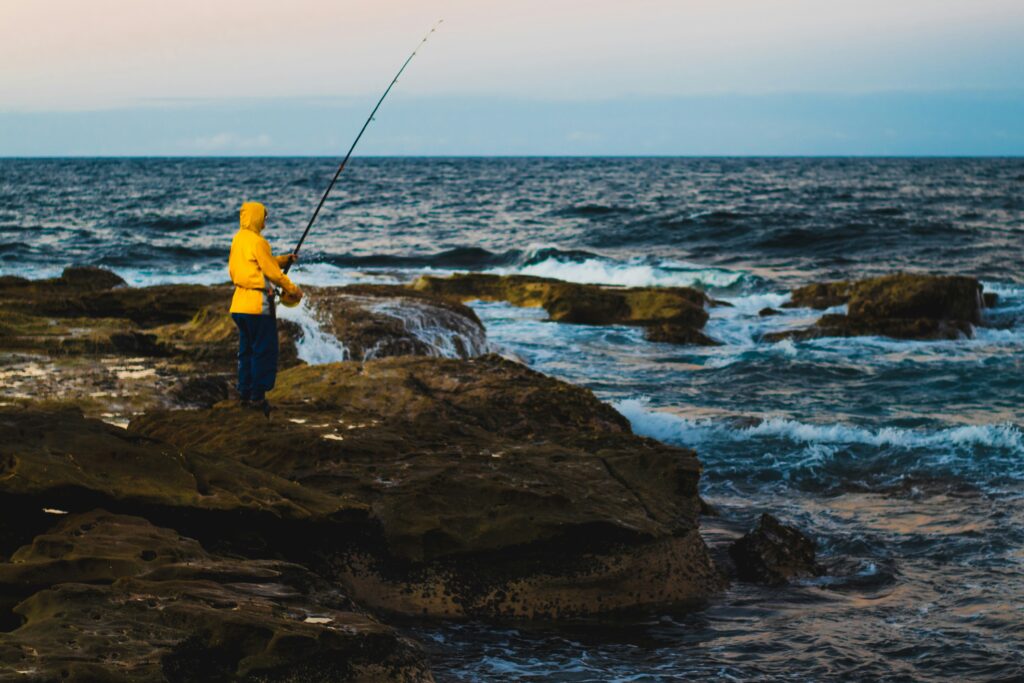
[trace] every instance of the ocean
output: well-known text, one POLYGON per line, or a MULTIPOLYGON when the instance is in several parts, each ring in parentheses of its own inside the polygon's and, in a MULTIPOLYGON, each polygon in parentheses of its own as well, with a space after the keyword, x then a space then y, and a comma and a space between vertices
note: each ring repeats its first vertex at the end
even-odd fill
MULTIPOLYGON (((639 329, 548 324, 543 311, 493 303, 474 304, 494 345, 541 371, 590 388, 629 418, 636 432, 696 449, 703 463, 702 494, 720 513, 706 520, 708 539, 747 528, 766 510, 815 537, 828 575, 776 589, 737 583, 696 612, 625 615, 614 622, 566 625, 411 624, 406 628, 428 648, 439 681, 901 680, 1024 680, 1024 277, 1024 159, 356 158, 341 177, 291 274, 300 285, 409 281, 418 274, 472 271, 533 274, 575 281, 627 285, 690 285, 734 306, 714 308, 706 330, 722 347, 683 347, 647 342, 639 329), (872 337, 763 343, 761 333, 809 323, 818 313, 799 309, 761 318, 758 310, 783 304, 791 287, 825 279, 856 278, 904 270, 975 275, 1000 299, 973 340, 909 342, 872 337)), ((0 275, 53 276, 72 263, 109 267, 133 284, 227 281, 226 257, 241 201, 260 200, 269 207, 267 236, 278 253, 291 249, 336 165, 332 159, 0 159, 0 275)), ((308 334, 299 353, 314 363, 338 357, 332 338, 308 334)))

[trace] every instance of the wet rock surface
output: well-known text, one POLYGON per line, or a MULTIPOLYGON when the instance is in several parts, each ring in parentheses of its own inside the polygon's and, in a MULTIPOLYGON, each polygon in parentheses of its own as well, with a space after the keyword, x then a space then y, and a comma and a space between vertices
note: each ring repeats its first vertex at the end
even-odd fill
POLYGON ((460 303, 401 286, 373 285, 352 285, 343 287, 321 288, 313 287, 307 288, 310 305, 317 311, 326 329, 345 346, 351 359, 360 360, 406 355, 458 358, 469 358, 486 353, 489 349, 485 329, 472 309, 460 303))
POLYGON ((981 284, 974 278, 959 276, 943 276, 901 273, 852 282, 819 283, 793 290, 791 301, 784 306, 823 309, 847 305, 846 314, 825 314, 813 326, 800 330, 789 330, 766 335, 766 341, 777 341, 788 338, 801 340, 820 337, 885 336, 900 339, 918 339, 922 340, 953 339, 973 336, 974 326, 982 323, 985 303, 981 284))
POLYGON ((781 585, 793 578, 817 576, 823 572, 815 560, 816 543, 793 526, 784 524, 768 513, 763 513, 755 528, 729 546, 729 554, 734 564, 738 578, 743 581, 773 585, 781 585))
POLYGON ((592 325, 628 325, 646 328, 651 340, 675 343, 708 345, 716 343, 700 332, 709 317, 704 307, 712 303, 702 291, 685 287, 657 287, 627 288, 575 283, 530 276, 471 273, 454 275, 448 278, 421 276, 412 285, 413 289, 462 300, 505 301, 517 306, 545 308, 551 321, 592 325))
POLYGON ((98 510, 66 517, 0 564, 0 592, 15 622, 0 634, 0 681, 181 681, 432 681, 419 647, 356 608, 346 596, 299 565, 280 561, 233 558, 209 553, 194 540, 140 518, 98 510))
MULTIPOLYGON (((169 285, 132 289, 118 275, 99 268, 68 268, 59 279, 31 280, 8 276, 0 278, 0 379, 0 398, 16 401, 43 400, 71 403, 91 414, 120 423, 150 408, 207 407, 234 395, 234 368, 238 333, 229 313, 231 286, 169 285)), ((312 312, 305 328, 293 320, 278 319, 281 369, 300 364, 298 346, 318 325, 328 333, 335 332, 353 359, 402 355, 471 357, 488 351, 486 333, 471 309, 449 300, 397 286, 365 285, 339 288, 310 288, 312 312)))
POLYGON ((468 361, 404 358, 295 368, 282 374, 270 398, 278 408, 270 422, 242 423, 246 416, 223 406, 210 411, 152 412, 132 422, 131 432, 167 441, 181 448, 217 452, 322 493, 366 504, 382 535, 363 546, 332 550, 326 561, 333 575, 360 604, 407 615, 560 618, 599 614, 623 608, 682 603, 701 599, 721 585, 697 530, 699 464, 692 452, 632 435, 625 418, 587 392, 492 355, 468 361))

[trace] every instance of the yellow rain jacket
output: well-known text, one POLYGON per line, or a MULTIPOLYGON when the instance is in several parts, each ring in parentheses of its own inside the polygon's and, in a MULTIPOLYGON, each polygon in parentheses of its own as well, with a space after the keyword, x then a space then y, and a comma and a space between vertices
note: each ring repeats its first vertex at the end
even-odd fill
POLYGON ((233 238, 229 260, 229 274, 236 287, 229 312, 248 314, 269 314, 273 312, 273 285, 277 285, 290 294, 296 294, 299 290, 284 273, 281 268, 287 261, 287 256, 273 257, 269 243, 260 235, 265 225, 266 209, 260 202, 245 202, 240 209, 240 228, 233 238))

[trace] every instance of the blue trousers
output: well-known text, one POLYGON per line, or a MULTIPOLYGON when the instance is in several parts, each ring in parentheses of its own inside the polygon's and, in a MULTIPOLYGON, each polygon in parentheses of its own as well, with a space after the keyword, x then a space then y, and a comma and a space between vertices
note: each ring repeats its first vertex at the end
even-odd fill
POLYGON ((263 401, 265 393, 275 386, 278 357, 278 339, 275 315, 242 314, 235 313, 231 315, 239 331, 238 374, 238 390, 242 400, 263 401))

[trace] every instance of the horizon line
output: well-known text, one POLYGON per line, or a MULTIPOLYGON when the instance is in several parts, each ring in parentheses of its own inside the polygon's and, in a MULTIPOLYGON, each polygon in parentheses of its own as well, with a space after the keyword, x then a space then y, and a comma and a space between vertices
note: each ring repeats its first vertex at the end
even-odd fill
MULTIPOLYGON (((988 154, 877 154, 873 153, 853 154, 728 154, 583 154, 354 154, 351 159, 516 159, 937 159, 1004 159, 1011 160, 1024 159, 1024 153, 988 154)), ((0 155, 0 161, 69 160, 181 160, 296 159, 341 159, 343 154, 326 154, 273 154, 251 155, 234 154, 220 155, 171 155, 151 154, 129 155, 59 155, 0 155)))

